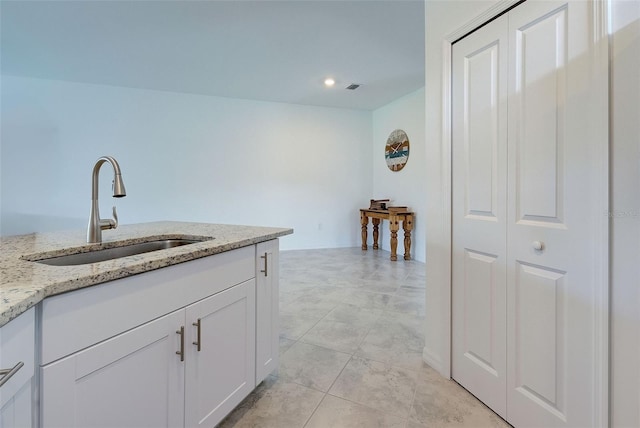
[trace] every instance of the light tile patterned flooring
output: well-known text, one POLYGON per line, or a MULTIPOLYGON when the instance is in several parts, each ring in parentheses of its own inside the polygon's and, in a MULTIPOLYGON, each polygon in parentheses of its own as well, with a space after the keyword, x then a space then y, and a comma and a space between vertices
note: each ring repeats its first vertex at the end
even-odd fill
POLYGON ((421 356, 424 343, 425 264, 414 261, 390 261, 388 252, 346 248, 340 249, 285 251, 280 254, 280 310, 281 314, 280 366, 221 423, 220 427, 300 428, 361 427, 417 428, 423 427, 509 427, 506 423, 456 383, 443 378, 423 362, 421 356))

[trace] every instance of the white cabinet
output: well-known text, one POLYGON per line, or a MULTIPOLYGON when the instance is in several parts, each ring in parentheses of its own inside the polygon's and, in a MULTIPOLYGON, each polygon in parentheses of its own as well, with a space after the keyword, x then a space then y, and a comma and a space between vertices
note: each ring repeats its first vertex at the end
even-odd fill
POLYGON ((0 388, 0 428, 20 428, 33 426, 32 403, 32 394, 34 375, 35 320, 34 319, 34 309, 32 308, 27 311, 0 329, 0 369, 6 370, 17 369, 0 376, 0 380, 4 378, 4 383, 0 388))
POLYGON ((184 322, 184 309, 165 316, 48 365, 42 369, 42 421, 44 427, 172 427, 182 426, 184 415, 184 372, 180 357, 176 354, 180 341, 176 331, 184 322))
POLYGON ((254 389, 254 339, 255 335, 254 300, 254 281, 250 280, 198 302, 48 365, 42 369, 42 418, 44 427, 143 427, 214 426, 254 389))
POLYGON ((279 255, 278 239, 256 244, 256 385, 263 381, 266 377, 278 367, 279 355, 279 255))
POLYGON ((235 250, 46 299, 42 304, 41 373, 41 427, 179 427, 214 426, 230 412, 277 366, 278 344, 278 262, 278 242, 274 241, 235 250), (255 275, 266 266, 267 274, 256 281, 255 275), (256 293, 256 282, 263 288, 256 293))
POLYGON ((187 331, 185 349, 185 426, 190 427, 202 426, 213 427, 220 421, 255 388, 255 281, 251 280, 189 306, 186 310, 186 325, 187 331))

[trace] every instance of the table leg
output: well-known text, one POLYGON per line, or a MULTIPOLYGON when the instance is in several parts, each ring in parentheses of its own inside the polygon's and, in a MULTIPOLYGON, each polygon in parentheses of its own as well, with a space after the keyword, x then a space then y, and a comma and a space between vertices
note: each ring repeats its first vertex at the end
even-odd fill
POLYGON ((399 227, 399 221, 398 217, 394 215, 390 215, 389 220, 391 236, 390 243, 391 250, 391 254, 390 261, 397 261, 397 234, 399 227))
POLYGON ((377 250, 378 249, 379 249, 378 243, 379 235, 379 227, 381 220, 377 218, 372 218, 373 230, 373 249, 377 250))
POLYGON ((367 235, 368 217, 363 213, 361 213, 361 225, 362 232, 361 230, 362 242, 362 250, 367 250, 367 235))
POLYGON ((403 222, 404 238, 404 245, 405 249, 404 260, 410 260, 411 236, 411 232, 413 225, 413 220, 412 216, 407 216, 403 222))

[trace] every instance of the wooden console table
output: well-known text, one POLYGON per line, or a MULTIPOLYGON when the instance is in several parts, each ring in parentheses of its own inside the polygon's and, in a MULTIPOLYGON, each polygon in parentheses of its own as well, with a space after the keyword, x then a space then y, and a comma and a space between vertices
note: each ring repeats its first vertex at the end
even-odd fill
POLYGON ((411 231, 413 227, 413 219, 414 213, 408 211, 386 210, 382 210, 360 209, 361 222, 362 228, 362 250, 367 250, 367 229, 370 217, 372 219, 373 227, 373 250, 378 249, 379 227, 381 220, 388 220, 391 237, 390 243, 391 249, 391 255, 390 260, 397 261, 397 234, 400 222, 402 222, 402 226, 404 233, 404 246, 405 250, 404 257, 405 260, 410 260, 411 235, 411 231))

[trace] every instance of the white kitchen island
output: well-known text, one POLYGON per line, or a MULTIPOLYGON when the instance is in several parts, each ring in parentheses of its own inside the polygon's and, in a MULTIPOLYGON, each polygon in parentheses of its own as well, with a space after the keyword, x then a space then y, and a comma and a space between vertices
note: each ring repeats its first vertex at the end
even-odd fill
POLYGON ((23 426, 25 420, 31 420, 31 425, 44 427, 133 426, 215 426, 278 365, 278 237, 292 233, 291 229, 169 222, 124 226, 106 235, 103 244, 85 244, 80 233, 33 234, 2 239, 0 322, 0 364, 11 365, 4 355, 28 361, 22 369, 31 368, 0 387, 2 403, 2 427, 23 426), (153 240, 168 237, 206 240, 184 246, 78 266, 49 266, 29 260, 153 240), (3 333, 15 327, 31 329, 34 346, 16 357, 16 351, 3 333), (36 400, 24 400, 37 390, 36 400), (21 394, 17 397, 8 397, 12 390, 21 394))

